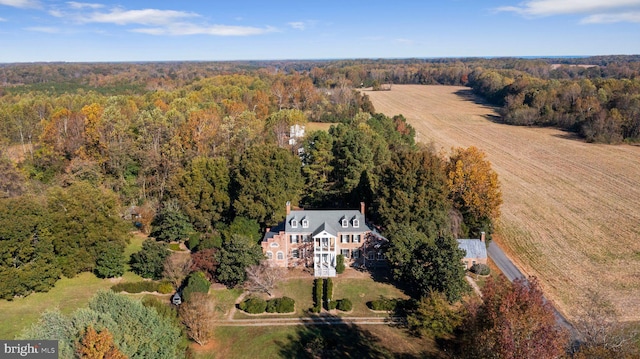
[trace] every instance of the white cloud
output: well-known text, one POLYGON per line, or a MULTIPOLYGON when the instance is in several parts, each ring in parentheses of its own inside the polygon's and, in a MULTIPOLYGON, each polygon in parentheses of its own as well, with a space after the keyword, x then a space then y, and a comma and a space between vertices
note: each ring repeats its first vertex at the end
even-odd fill
POLYGON ((57 34, 61 32, 60 29, 59 29, 55 27, 27 27, 26 30, 36 32, 40 32, 52 34, 57 34))
POLYGON ((495 10, 500 11, 515 12, 522 15, 535 16, 544 16, 564 14, 591 13, 615 9, 627 8, 640 6, 640 0, 530 0, 522 2, 519 6, 510 6, 500 7, 495 10))
POLYGON ((198 17, 199 15, 195 13, 170 10, 147 9, 137 10, 125 10, 117 8, 109 12, 95 12, 84 16, 78 20, 83 23, 110 23, 120 25, 134 24, 147 25, 167 25, 181 19, 193 17, 198 17))
POLYGON ((288 25, 295 29, 301 30, 305 30, 305 23, 301 21, 297 21, 299 22, 289 22, 288 25))
POLYGON ((40 8, 41 6, 40 2, 36 0, 0 0, 0 5, 4 5, 19 8, 40 8))
POLYGON ((97 9, 105 7, 103 4, 93 3, 86 3, 80 2, 70 1, 66 3, 70 8, 77 9, 85 9, 83 8, 97 9))
POLYGON ((408 45, 410 45, 414 44, 414 41, 410 39, 400 38, 399 38, 395 40, 396 42, 408 45))
POLYGON ((214 25, 199 25, 188 23, 175 23, 162 27, 144 28, 132 29, 133 32, 143 33, 153 35, 173 35, 177 36, 192 35, 234 36, 243 36, 258 35, 277 31, 277 29, 270 27, 260 28, 256 27, 242 26, 214 25))
POLYGON ((636 11, 635 12, 617 13, 602 14, 598 14, 592 15, 582 19, 581 23, 586 24, 595 24, 610 23, 625 22, 640 23, 640 12, 636 11))
POLYGON ((8 20, 5 19, 3 18, 0 18, 0 22, 4 22, 8 20))

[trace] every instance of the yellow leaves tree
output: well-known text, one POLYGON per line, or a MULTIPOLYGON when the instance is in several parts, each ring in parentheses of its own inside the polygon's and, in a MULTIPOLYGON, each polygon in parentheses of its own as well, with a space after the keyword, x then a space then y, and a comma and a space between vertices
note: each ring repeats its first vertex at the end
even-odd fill
POLYGON ((120 351, 115 345, 112 334, 105 328, 99 333, 91 326, 89 326, 78 344, 77 352, 79 357, 87 359, 127 359, 127 356, 120 351))
POLYGON ((105 109, 97 103, 93 103, 85 106, 81 110, 81 112, 84 117, 84 144, 79 151, 79 154, 83 157, 96 160, 100 163, 104 162, 104 158, 103 155, 106 149, 103 138, 102 119, 102 115, 105 109))
POLYGON ((492 170, 491 165, 482 151, 472 146, 468 148, 453 148, 446 170, 450 194, 454 208, 461 212, 467 225, 471 231, 485 230, 485 225, 498 218, 500 214, 500 206, 503 201, 497 174, 492 170))

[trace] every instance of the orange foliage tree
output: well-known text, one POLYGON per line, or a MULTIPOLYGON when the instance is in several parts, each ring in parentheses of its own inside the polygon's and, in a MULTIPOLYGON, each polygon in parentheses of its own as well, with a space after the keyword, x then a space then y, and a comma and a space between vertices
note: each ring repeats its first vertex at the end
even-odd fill
POLYGON ((77 352, 79 357, 87 359, 125 359, 128 357, 118 349, 114 343, 112 334, 105 328, 99 333, 91 326, 89 326, 78 344, 77 352))

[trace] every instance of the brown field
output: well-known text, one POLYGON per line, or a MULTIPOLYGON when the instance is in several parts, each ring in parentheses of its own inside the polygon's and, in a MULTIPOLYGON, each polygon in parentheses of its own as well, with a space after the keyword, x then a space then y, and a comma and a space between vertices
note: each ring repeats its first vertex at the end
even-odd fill
POLYGON ((555 129, 518 127, 497 123, 495 110, 474 97, 466 87, 394 85, 391 91, 367 92, 377 111, 388 115, 403 114, 416 129, 418 141, 433 144, 436 149, 448 150, 453 146, 475 146, 485 151, 501 181, 504 203, 495 239, 525 273, 539 277, 547 294, 563 313, 573 316, 588 289, 606 294, 624 320, 640 321, 640 146, 587 144, 567 133, 555 129))

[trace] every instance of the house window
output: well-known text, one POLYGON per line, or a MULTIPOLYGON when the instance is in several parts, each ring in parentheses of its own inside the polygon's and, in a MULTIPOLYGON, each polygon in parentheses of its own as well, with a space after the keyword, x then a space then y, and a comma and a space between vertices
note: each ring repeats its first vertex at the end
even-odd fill
POLYGON ((279 244, 276 242, 272 242, 270 245, 270 247, 279 247, 279 244))
POLYGON ((283 260, 284 258, 284 253, 282 251, 278 251, 277 254, 277 260, 283 260))
POLYGON ((304 228, 308 228, 309 226, 309 222, 305 217, 303 220, 302 218, 301 224, 302 222, 302 227, 304 228))
POLYGON ((349 258, 349 249, 343 249, 341 250, 341 254, 342 254, 344 258, 349 258))
POLYGON ((341 243, 348 243, 349 241, 349 236, 348 234, 344 234, 342 235, 341 236, 341 243))
POLYGON ((271 251, 267 251, 266 254, 267 259, 272 260, 273 258, 273 253, 271 251))
POLYGON ((352 258, 354 259, 358 259, 360 256, 360 250, 358 249, 353 249, 352 252, 352 258))
POLYGON ((343 218, 341 222, 341 224, 343 228, 347 228, 348 226, 348 220, 345 218, 343 218))
POLYGON ((291 218, 291 227, 293 228, 297 228, 298 222, 294 217, 292 220, 291 218))
POLYGON ((361 239, 361 235, 359 234, 357 234, 353 236, 353 242, 355 243, 359 243, 361 239))
POLYGON ((311 235, 303 235, 303 242, 307 242, 305 243, 311 242, 312 238, 311 239, 311 235))
POLYGON ((379 252, 378 254, 377 252, 377 260, 379 260, 380 261, 385 259, 385 254, 383 252, 379 252))
POLYGON ((299 258, 299 250, 297 249, 292 249, 291 256, 292 254, 292 258, 299 258))
POLYGON ((368 251, 368 260, 374 260, 375 258, 375 253, 374 251, 370 251, 369 253, 368 251))
POLYGON ((298 235, 290 235, 290 243, 298 243, 298 235))
POLYGON ((353 227, 358 228, 359 226, 359 220, 355 218, 354 218, 352 222, 353 226, 353 227))

